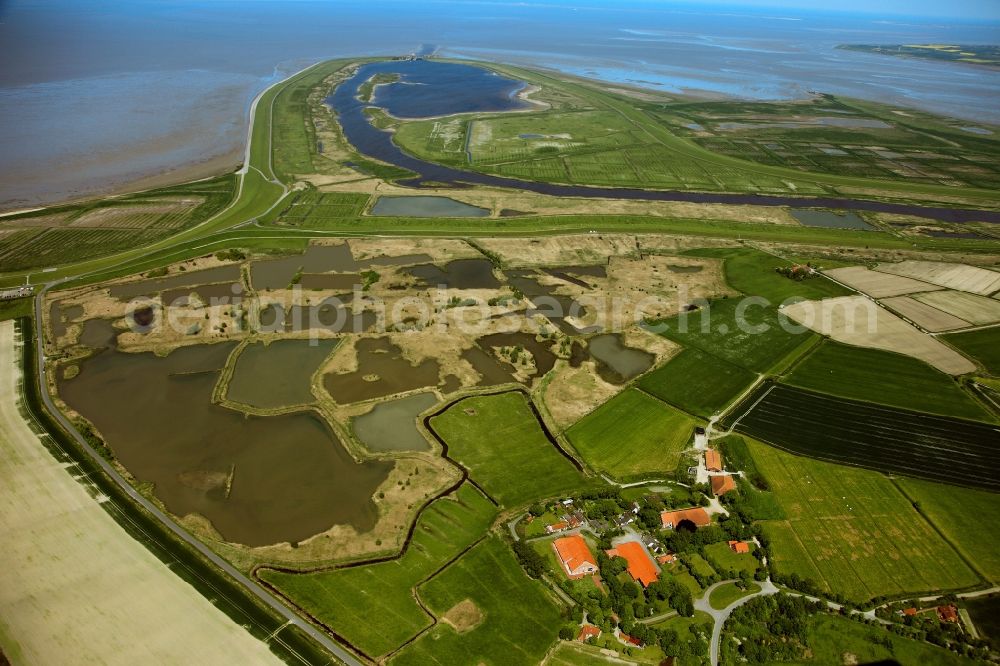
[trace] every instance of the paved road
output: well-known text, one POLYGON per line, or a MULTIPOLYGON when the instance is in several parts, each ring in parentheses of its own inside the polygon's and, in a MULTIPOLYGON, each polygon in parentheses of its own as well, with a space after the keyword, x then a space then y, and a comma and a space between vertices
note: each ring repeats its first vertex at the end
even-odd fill
POLYGON ((722 628, 730 615, 735 609, 747 603, 755 597, 777 594, 780 590, 768 579, 757 583, 762 588, 757 592, 743 597, 721 610, 713 609, 709 602, 710 595, 715 589, 725 584, 735 582, 735 580, 727 580, 716 583, 707 588, 701 597, 695 600, 694 604, 695 610, 702 611, 712 616, 714 622, 712 635, 710 643, 710 653, 711 665, 716 666, 719 662, 719 651, 722 628))

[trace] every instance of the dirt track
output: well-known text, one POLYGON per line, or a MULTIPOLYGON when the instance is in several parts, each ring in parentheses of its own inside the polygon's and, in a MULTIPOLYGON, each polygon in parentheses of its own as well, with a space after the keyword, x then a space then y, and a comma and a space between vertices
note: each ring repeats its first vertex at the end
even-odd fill
POLYGON ((62 465, 50 456, 22 418, 17 408, 17 387, 20 371, 12 321, 0 322, 0 488, 0 529, 6 544, 0 552, 0 646, 13 664, 76 663, 111 664, 157 663, 162 664, 217 663, 272 664, 281 663, 266 647, 225 615, 124 532, 62 465))

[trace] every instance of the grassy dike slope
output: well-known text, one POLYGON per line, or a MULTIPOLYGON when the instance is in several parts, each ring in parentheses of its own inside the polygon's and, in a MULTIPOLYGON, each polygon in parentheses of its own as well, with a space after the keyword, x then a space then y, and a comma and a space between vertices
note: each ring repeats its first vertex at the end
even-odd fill
POLYGON ((265 645, 228 617, 117 524, 108 512, 48 453, 17 407, 20 355, 16 352, 13 321, 0 321, 0 487, 0 526, 5 544, 0 561, 0 646, 14 663, 86 663, 129 664, 140 662, 276 664, 280 662, 265 645))

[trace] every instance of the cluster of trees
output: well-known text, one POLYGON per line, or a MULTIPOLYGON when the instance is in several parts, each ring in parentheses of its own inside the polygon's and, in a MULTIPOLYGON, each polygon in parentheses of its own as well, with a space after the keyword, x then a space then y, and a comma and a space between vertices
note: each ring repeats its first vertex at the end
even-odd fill
POLYGON ((530 544, 522 540, 513 542, 513 550, 519 562, 529 576, 537 579, 550 572, 550 569, 544 557, 537 552, 530 544))
POLYGON ((216 258, 221 261, 242 261, 246 259, 248 255, 242 250, 234 248, 220 251, 215 253, 216 258))
POLYGON ((797 264, 790 267, 776 267, 775 270, 778 274, 793 280, 800 281, 814 277, 818 274, 812 268, 810 264, 802 265, 797 264))
POLYGON ((807 648, 807 630, 810 617, 825 610, 826 606, 821 602, 811 602, 802 597, 794 597, 783 594, 756 597, 733 611, 725 626, 725 635, 721 645, 726 654, 725 662, 745 661, 752 664, 779 661, 793 661, 803 658, 807 648), (727 639, 734 636, 736 642, 727 639))

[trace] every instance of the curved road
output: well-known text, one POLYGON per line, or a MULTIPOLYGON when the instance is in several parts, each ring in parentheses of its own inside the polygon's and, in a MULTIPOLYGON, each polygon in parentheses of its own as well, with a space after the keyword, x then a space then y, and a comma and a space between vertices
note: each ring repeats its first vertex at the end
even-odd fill
POLYGON ((776 594, 780 591, 769 578, 764 581, 758 582, 761 588, 758 592, 748 595, 737 600, 722 610, 715 610, 708 601, 713 590, 725 584, 736 582, 735 579, 722 581, 714 584, 707 588, 701 597, 694 601, 695 610, 703 611, 713 617, 713 630, 710 642, 710 658, 712 666, 717 666, 719 662, 719 653, 721 634, 724 624, 733 611, 756 597, 776 594))

